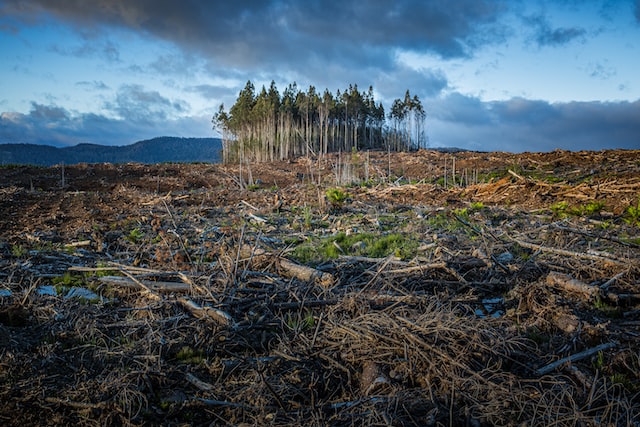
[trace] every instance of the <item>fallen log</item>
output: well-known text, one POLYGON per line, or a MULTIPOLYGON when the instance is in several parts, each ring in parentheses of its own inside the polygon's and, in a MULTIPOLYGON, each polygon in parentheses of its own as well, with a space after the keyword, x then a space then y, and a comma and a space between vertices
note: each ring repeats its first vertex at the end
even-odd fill
POLYGON ((314 282, 325 287, 330 287, 335 281, 334 276, 329 273, 323 272, 314 268, 298 264, 284 258, 279 258, 279 265, 283 273, 288 277, 296 278, 303 281, 314 282))
POLYGON ((592 300, 603 297, 601 288, 589 285, 566 274, 552 271, 547 276, 546 281, 549 285, 567 292, 581 295, 588 300, 592 300))

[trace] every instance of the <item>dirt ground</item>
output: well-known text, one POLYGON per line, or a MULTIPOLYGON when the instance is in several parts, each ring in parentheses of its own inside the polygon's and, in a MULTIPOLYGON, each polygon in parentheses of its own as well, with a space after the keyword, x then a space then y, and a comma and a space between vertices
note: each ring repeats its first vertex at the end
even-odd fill
POLYGON ((299 425, 488 426, 493 425, 640 426, 640 150, 628 151, 525 153, 364 153, 255 165, 181 164, 140 165, 84 164, 46 168, 14 166, 0 168, 0 425, 299 425))

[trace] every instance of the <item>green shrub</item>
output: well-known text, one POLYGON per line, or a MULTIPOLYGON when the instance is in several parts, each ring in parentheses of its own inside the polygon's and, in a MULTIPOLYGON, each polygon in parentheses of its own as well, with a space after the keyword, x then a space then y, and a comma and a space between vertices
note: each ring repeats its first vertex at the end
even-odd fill
POLYGON ((630 205, 626 210, 626 215, 625 220, 628 224, 633 225, 640 226, 640 198, 639 198, 636 206, 630 205))
POLYGON ((331 188, 326 190, 326 194, 327 200, 333 207, 338 209, 342 207, 348 196, 348 193, 339 188, 331 188))

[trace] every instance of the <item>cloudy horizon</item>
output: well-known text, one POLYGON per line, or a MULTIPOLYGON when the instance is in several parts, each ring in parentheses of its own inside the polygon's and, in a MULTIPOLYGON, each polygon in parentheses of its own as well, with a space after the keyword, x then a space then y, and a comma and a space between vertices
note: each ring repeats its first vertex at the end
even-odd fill
POLYGON ((426 124, 430 147, 452 147, 488 151, 550 151, 555 149, 594 150, 615 148, 640 149, 640 0, 558 1, 443 0, 433 1, 263 1, 211 2, 203 0, 167 1, 97 0, 89 3, 70 0, 0 0, 0 38, 3 60, 0 70, 0 143, 35 143, 65 146, 81 143, 123 145, 158 136, 203 137, 219 136, 211 129, 211 118, 221 104, 229 107, 249 79, 258 89, 274 80, 281 91, 293 81, 302 89, 313 85, 318 90, 343 91, 352 83, 363 89, 373 86, 376 99, 382 101, 388 113, 392 100, 403 96, 406 89, 419 96, 427 113, 426 124))

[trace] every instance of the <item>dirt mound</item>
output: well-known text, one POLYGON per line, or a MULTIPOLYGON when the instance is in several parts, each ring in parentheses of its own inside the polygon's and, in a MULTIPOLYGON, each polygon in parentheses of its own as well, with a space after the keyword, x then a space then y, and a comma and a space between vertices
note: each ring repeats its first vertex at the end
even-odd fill
POLYGON ((640 151, 524 153, 447 153, 423 151, 398 154, 372 152, 258 165, 82 165, 41 168, 16 166, 0 169, 0 420, 3 425, 115 424, 276 425, 640 425, 640 151))

